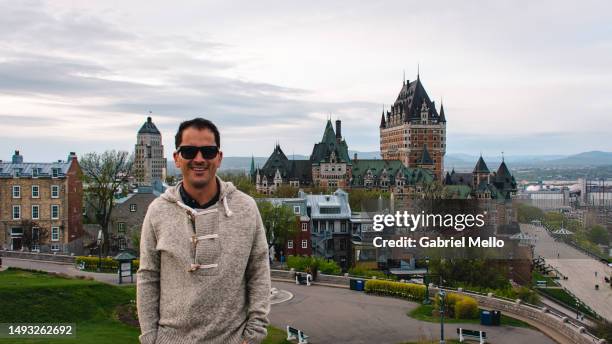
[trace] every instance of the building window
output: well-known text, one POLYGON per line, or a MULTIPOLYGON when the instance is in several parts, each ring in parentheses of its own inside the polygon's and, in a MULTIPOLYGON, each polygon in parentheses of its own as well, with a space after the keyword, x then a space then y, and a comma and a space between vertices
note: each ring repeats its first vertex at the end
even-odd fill
POLYGON ((117 231, 120 233, 125 233, 125 230, 126 226, 125 222, 119 222, 117 225, 117 231))
POLYGON ((39 218, 39 205, 32 205, 31 212, 31 218, 34 220, 38 220, 39 218))
POLYGON ((345 222, 341 222, 341 230, 339 230, 343 233, 346 233, 347 231, 346 224, 345 222))
POLYGON ((21 192, 20 186, 16 185, 15 184, 12 188, 12 197, 15 198, 20 198, 21 196, 20 190, 21 192))
POLYGON ((293 247, 293 240, 288 240, 287 243, 287 247, 288 249, 292 249, 293 247))
POLYGON ((58 244, 51 244, 51 251, 59 251, 60 249, 60 245, 58 244))
POLYGON ((59 185, 52 185, 51 188, 51 198, 59 198, 59 185))
POLYGON ((59 168, 52 168, 52 176, 53 178, 57 178, 59 175, 59 168))
POLYGON ((32 194, 32 198, 39 198, 39 186, 37 185, 32 185, 32 189, 31 190, 32 194))
POLYGON ((300 206, 293 206, 293 210, 295 214, 300 214, 301 210, 300 206))
POLYGON ((130 207, 129 205, 130 212, 136 212, 137 206, 136 204, 130 204, 130 207))
POLYGON ((305 221, 303 224, 302 222, 302 231, 307 231, 308 229, 308 225, 305 221))
POLYGON ((51 205, 51 219, 59 219, 59 205, 51 205))
POLYGON ((59 241, 59 227, 51 227, 51 241, 59 241))
POLYGON ((302 240, 301 245, 303 249, 309 248, 308 247, 308 240, 302 240))
POLYGON ((12 215, 13 220, 19 220, 21 218, 20 215, 21 212, 19 211, 21 210, 20 205, 13 205, 12 215))
POLYGON ((40 252, 40 245, 38 244, 32 244, 31 247, 31 251, 34 252, 40 252))

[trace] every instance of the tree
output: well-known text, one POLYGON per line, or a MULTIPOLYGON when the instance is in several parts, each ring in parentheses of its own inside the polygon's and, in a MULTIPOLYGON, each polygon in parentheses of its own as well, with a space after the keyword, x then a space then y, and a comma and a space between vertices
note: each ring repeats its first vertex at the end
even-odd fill
POLYGON ((298 192, 298 188, 292 186, 286 185, 280 185, 276 190, 274 194, 274 197, 281 198, 292 198, 297 197, 298 192))
POLYGON ((440 182, 436 180, 423 184, 422 198, 427 199, 440 199, 446 194, 444 190, 444 185, 440 182))
POLYGON ((49 231, 45 228, 39 226, 37 222, 27 219, 23 219, 20 224, 23 232, 22 237, 22 247, 30 251, 34 245, 39 245, 47 240, 49 236, 49 231))
POLYGON ((115 201, 115 195, 120 191, 126 191, 129 178, 132 171, 133 157, 128 152, 111 150, 100 154, 94 152, 84 155, 80 163, 83 174, 83 178, 85 186, 85 200, 90 207, 94 210, 97 223, 101 226, 105 241, 103 248, 103 253, 108 254, 110 247, 109 242, 110 238, 109 233, 109 225, 115 201))
POLYGON ((238 174, 224 173, 218 175, 222 180, 232 182, 237 189, 253 197, 257 197, 257 192, 255 186, 251 181, 249 177, 243 174, 238 174))
POLYGON ((534 220, 539 220, 541 221, 544 217, 544 212, 539 208, 522 203, 523 204, 519 204, 517 212, 518 222, 523 223, 529 223, 534 220))
POLYGON ((288 239, 293 237, 297 234, 298 220, 296 215, 290 207, 286 205, 275 205, 267 201, 258 201, 258 206, 262 219, 264 225, 266 229, 266 236, 270 245, 277 244, 283 246, 288 239))
POLYGON ((588 234, 588 239, 592 242, 598 244, 604 245, 608 245, 609 243, 609 234, 607 230, 602 226, 598 225, 594 225, 590 230, 588 234))

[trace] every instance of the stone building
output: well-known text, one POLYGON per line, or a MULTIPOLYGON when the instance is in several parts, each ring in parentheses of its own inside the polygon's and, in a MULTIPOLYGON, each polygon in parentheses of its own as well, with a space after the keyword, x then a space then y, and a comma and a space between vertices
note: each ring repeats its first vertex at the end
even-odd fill
POLYGON ((446 120, 443 106, 440 107, 440 113, 436 110, 435 102, 431 101, 420 80, 418 75, 417 80, 404 82, 396 100, 389 111, 383 111, 380 124, 380 147, 381 155, 384 160, 399 160, 407 167, 413 168, 417 167, 431 170, 437 180, 442 180, 444 165, 444 157, 446 150, 446 120))
POLYGON ((135 147, 134 175, 138 185, 151 185, 156 181, 164 182, 165 174, 167 166, 167 162, 164 156, 164 148, 162 142, 162 137, 160 132, 152 121, 152 117, 147 117, 147 121, 142 126, 138 132, 137 137, 137 142, 135 147))
POLYGON ((75 153, 71 151, 66 161, 60 160, 56 162, 44 163, 24 162, 24 157, 16 150, 10 162, 0 162, 0 247, 9 250, 24 250, 24 225, 30 220, 30 226, 35 226, 32 230, 32 236, 37 237, 38 228, 44 228, 49 234, 46 240, 38 242, 34 241, 29 250, 44 252, 80 253, 83 245, 78 242, 83 233, 82 217, 83 207, 83 199, 82 172, 75 153))
POLYGON ((114 252, 127 249, 138 251, 137 243, 134 242, 134 236, 139 236, 148 207, 152 203, 154 199, 161 195, 162 191, 150 186, 140 186, 134 193, 130 193, 125 197, 116 200, 111 217, 109 228, 111 251, 114 252))

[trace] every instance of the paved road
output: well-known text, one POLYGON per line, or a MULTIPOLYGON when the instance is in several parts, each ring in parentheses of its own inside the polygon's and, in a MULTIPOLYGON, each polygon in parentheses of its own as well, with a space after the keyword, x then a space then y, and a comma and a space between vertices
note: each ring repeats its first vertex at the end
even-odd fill
MULTIPOLYGON (((78 276, 76 275, 91 277, 99 281, 111 284, 118 284, 118 278, 117 274, 105 273, 96 273, 77 270, 73 264, 31 260, 27 260, 2 257, 3 267, 13 267, 51 272, 63 273, 72 276, 78 276)), ((134 277, 134 283, 136 280, 135 275, 134 277)), ((128 282, 123 284, 129 284, 128 282)))
MULTIPOLYGON (((307 287, 291 283, 275 282, 274 286, 291 292, 294 296, 291 300, 272 306, 270 318, 273 325, 280 328, 290 325, 300 329, 310 336, 309 342, 313 344, 329 343, 372 344, 395 344, 408 341, 439 340, 440 324, 420 322, 405 315, 411 310, 417 307, 416 303, 388 297, 375 296, 346 289, 317 286, 307 287)), ((555 342, 540 332, 531 329, 510 327, 489 327, 472 324, 446 324, 445 328, 446 338, 457 338, 456 329, 460 327, 486 331, 491 343, 508 344, 524 343, 535 344, 555 342)))
POLYGON ((567 280, 559 280, 560 284, 572 292, 573 294, 599 314, 612 322, 612 288, 604 282, 604 276, 611 276, 612 269, 605 264, 592 258, 576 249, 563 243, 554 240, 543 227, 521 224, 521 230, 526 233, 537 236, 535 251, 536 256, 540 255, 544 257, 547 264, 551 265, 568 278, 567 280), (595 290, 595 284, 599 284, 599 290, 595 290))

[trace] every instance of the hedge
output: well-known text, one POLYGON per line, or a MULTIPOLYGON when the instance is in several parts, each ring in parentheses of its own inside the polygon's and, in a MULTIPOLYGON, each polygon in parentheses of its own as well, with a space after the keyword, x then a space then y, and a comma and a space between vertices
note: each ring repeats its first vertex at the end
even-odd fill
POLYGON ((293 268, 297 271, 306 271, 310 268, 311 271, 320 271, 321 273, 333 275, 338 275, 341 273, 341 269, 337 263, 332 260, 328 261, 325 259, 320 257, 302 256, 287 256, 287 265, 289 268, 293 268))
MULTIPOLYGON (((465 295, 454 293, 447 293, 444 299, 445 311, 448 316, 458 319, 477 319, 479 315, 477 300, 472 297, 465 295)), ((440 299, 439 294, 436 294, 434 301, 434 311, 440 309, 440 299)))
POLYGON ((380 295, 395 296, 410 300, 417 301, 423 300, 425 295, 425 286, 420 284, 407 283, 379 280, 367 280, 364 289, 366 293, 371 293, 380 295))
MULTIPOLYGON (((75 265, 80 266, 83 262, 85 265, 85 271, 91 271, 96 272, 98 268, 98 263, 101 262, 101 272, 108 272, 117 273, 119 266, 119 262, 111 258, 101 258, 101 261, 98 257, 90 256, 77 256, 75 259, 75 265)), ((139 259, 132 260, 132 271, 135 272, 139 269, 139 259)))

